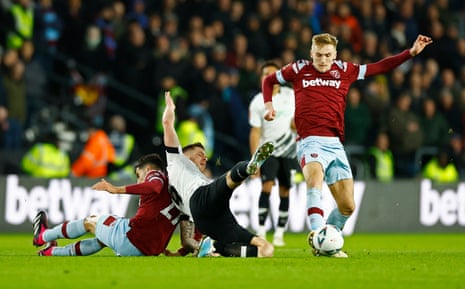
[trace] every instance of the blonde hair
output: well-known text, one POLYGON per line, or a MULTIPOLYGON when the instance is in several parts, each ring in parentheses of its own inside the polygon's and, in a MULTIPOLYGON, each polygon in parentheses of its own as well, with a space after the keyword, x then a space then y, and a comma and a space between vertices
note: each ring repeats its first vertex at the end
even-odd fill
POLYGON ((338 41, 336 37, 328 33, 321 33, 323 34, 318 34, 313 36, 312 39, 312 46, 319 46, 328 45, 332 45, 336 48, 338 41))

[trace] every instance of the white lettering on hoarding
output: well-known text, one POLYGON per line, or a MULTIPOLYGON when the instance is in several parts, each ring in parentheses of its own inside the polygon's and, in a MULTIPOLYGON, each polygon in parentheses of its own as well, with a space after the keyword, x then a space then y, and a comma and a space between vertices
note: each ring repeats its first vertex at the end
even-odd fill
POLYGON ((421 182, 420 205, 420 223, 426 226, 432 226, 439 223, 446 226, 451 226, 457 224, 464 226, 465 224, 465 183, 460 183, 457 188, 457 192, 449 188, 441 193, 432 188, 432 182, 429 180, 424 180, 421 182))
MULTIPOLYGON (((258 229, 258 200, 261 189, 260 179, 256 178, 244 183, 235 190, 230 202, 232 210, 241 225, 256 230, 258 229)), ((291 188, 289 200, 289 216, 287 230, 291 232, 297 232, 308 231, 310 227, 307 219, 306 196, 306 187, 305 182, 291 188)), ((354 187, 354 194, 356 205, 356 209, 345 225, 343 232, 346 236, 353 233, 358 215, 359 209, 361 205, 364 191, 366 186, 364 182, 355 182, 354 187)), ((278 186, 274 186, 270 198, 270 214, 265 225, 269 230, 277 223, 279 202, 278 186)), ((323 189, 323 210, 326 218, 336 206, 328 187, 325 185, 323 189)))
POLYGON ((29 192, 26 188, 20 185, 18 176, 14 175, 8 175, 6 181, 6 197, 5 219, 7 223, 15 225, 24 223, 28 218, 31 222, 38 210, 45 209, 48 213, 49 221, 54 224, 61 223, 67 220, 80 219, 92 214, 100 215, 101 214, 110 213, 124 217, 126 213, 130 199, 130 195, 112 195, 105 192, 95 191, 88 187, 72 187, 69 179, 54 179, 50 180, 48 187, 38 186, 32 187, 29 192))

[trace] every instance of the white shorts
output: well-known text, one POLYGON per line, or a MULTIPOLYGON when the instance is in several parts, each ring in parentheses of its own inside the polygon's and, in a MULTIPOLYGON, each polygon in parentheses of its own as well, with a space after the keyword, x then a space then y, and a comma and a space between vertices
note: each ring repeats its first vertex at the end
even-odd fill
POLYGON ((131 229, 129 225, 129 219, 119 217, 115 215, 106 214, 99 217, 96 224, 96 237, 103 243, 114 251, 117 256, 141 256, 143 255, 130 241, 127 237, 126 233, 131 229))
POLYGON ((310 136, 297 141, 297 156, 301 167, 310 162, 318 162, 322 165, 325 177, 325 182, 329 185, 344 179, 352 179, 353 177, 348 158, 343 146, 338 137, 330 137, 310 136))

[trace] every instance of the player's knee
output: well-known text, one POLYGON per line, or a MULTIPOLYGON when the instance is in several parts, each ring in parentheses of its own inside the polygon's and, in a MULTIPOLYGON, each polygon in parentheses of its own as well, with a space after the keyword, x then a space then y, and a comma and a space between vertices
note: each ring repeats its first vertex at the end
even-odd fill
POLYGON ((96 215, 92 215, 87 217, 84 219, 84 226, 87 232, 95 232, 96 222, 97 224, 97 219, 98 219, 96 215))
POLYGON ((342 215, 349 216, 354 212, 355 208, 355 204, 353 203, 349 204, 345 204, 339 208, 340 211, 342 215))

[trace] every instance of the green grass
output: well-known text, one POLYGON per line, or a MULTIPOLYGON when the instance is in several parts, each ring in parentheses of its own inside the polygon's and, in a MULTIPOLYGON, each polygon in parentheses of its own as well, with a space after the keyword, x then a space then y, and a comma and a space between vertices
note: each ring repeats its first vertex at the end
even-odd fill
MULTIPOLYGON (((306 234, 286 234, 287 247, 275 249, 275 258, 264 259, 218 258, 167 257, 115 257, 108 247, 94 256, 80 257, 36 257, 36 249, 31 246, 31 235, 0 235, 0 288, 6 289, 29 288, 33 289, 44 288, 122 288, 129 289, 144 288, 220 288, 224 289, 233 288, 357 288, 415 288, 428 289, 445 288, 450 289, 465 288, 465 234, 424 234, 412 235, 380 234, 357 234, 345 238, 345 249, 351 257, 347 259, 339 259, 323 257, 313 257, 306 243, 306 234)), ((170 245, 171 250, 177 249, 180 238, 175 235, 170 245)))

